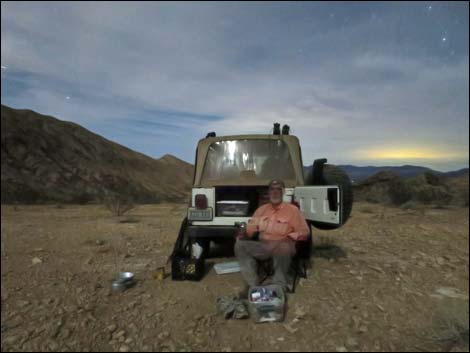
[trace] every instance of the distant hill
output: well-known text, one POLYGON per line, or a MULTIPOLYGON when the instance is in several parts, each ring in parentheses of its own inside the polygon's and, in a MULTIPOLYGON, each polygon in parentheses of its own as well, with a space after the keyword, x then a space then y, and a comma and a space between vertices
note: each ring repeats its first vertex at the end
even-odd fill
POLYGON ((70 202, 84 202, 101 200, 104 195, 115 192, 131 196, 138 202, 179 201, 184 200, 188 197, 193 177, 193 166, 171 155, 166 155, 159 159, 154 159, 99 136, 74 123, 62 121, 52 117, 39 114, 30 110, 17 110, 1 105, 1 203, 70 202))
POLYGON ((442 174, 438 174, 429 172, 422 173, 410 178, 403 178, 392 172, 388 171, 382 171, 355 185, 354 190, 355 199, 369 202, 386 204, 398 206, 408 204, 418 205, 416 204, 445 206, 450 205, 468 207, 469 203, 469 175, 468 173, 453 177, 449 177, 442 174))
MULTIPOLYGON (((448 177, 455 177, 465 175, 469 170, 467 167, 456 171, 444 172, 437 171, 429 168, 418 166, 409 165, 397 166, 365 166, 343 165, 338 165, 338 167, 345 171, 353 181, 353 182, 357 184, 378 173, 383 172, 390 172, 397 176, 407 179, 415 177, 420 174, 427 173, 431 173, 448 177)), ((305 168, 306 172, 310 170, 311 166, 305 168)))

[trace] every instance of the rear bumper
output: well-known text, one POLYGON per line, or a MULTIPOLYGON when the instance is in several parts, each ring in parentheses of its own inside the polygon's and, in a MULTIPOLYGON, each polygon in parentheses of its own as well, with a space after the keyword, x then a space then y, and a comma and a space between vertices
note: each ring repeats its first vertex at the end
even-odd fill
POLYGON ((237 233, 237 227, 233 226, 188 226, 188 234, 190 238, 212 238, 216 239, 225 238, 235 238, 237 233))

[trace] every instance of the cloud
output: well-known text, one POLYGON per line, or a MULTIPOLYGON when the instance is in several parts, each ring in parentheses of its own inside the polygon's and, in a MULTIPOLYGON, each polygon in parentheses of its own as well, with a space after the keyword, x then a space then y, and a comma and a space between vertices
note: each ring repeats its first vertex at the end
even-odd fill
POLYGON ((334 163, 362 162, 360 150, 404 145, 423 146, 443 145, 452 150, 468 150, 468 4, 435 5, 431 14, 425 5, 373 4, 272 3, 268 4, 162 3, 18 3, 2 2, 2 66, 9 68, 2 71, 2 103, 33 109, 81 124, 109 138, 154 156, 171 153, 192 162, 196 141, 210 130, 219 134, 268 133, 274 122, 288 123, 300 138, 305 156, 327 155, 334 163), (444 45, 441 39, 444 32, 447 39, 444 45))

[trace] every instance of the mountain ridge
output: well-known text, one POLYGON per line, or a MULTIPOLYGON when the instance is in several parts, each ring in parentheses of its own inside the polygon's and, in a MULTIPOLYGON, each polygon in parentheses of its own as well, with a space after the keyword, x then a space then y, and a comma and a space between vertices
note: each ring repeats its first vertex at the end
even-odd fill
POLYGON ((1 161, 2 165, 1 180, 2 203, 80 202, 98 201, 111 192, 124 194, 140 202, 181 201, 187 199, 191 185, 193 170, 192 165, 168 154, 156 159, 130 149, 90 131, 75 123, 64 121, 48 115, 43 115, 27 109, 18 110, 1 105, 1 161))

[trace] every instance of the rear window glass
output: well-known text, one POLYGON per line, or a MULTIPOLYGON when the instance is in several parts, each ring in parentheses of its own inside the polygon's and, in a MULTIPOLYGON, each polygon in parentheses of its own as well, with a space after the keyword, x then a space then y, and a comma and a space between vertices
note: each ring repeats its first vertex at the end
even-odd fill
POLYGON ((203 181, 236 181, 238 179, 257 179, 264 181, 274 179, 290 180, 295 179, 295 174, 289 150, 285 142, 281 140, 257 140, 247 139, 245 140, 227 140, 214 142, 209 148, 204 167, 203 176, 203 181))

